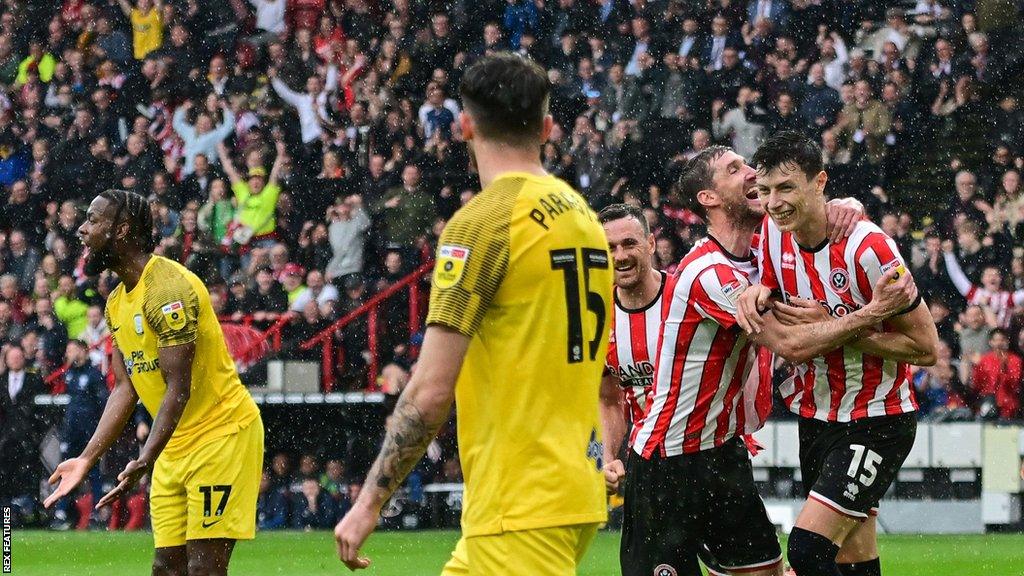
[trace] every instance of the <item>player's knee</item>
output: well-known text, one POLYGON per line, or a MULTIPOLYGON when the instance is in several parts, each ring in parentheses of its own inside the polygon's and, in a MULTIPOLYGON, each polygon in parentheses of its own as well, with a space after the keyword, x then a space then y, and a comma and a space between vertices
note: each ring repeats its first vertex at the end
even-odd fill
POLYGON ((835 560, 839 547, 825 536, 797 527, 791 532, 788 542, 788 561, 798 576, 839 576, 835 560))
POLYGON ((188 572, 185 565, 179 564, 174 558, 157 553, 155 556, 152 567, 152 576, 188 576, 188 572))
POLYGON ((227 572, 227 567, 212 557, 201 555, 193 555, 188 562, 188 572, 187 576, 226 576, 227 572))

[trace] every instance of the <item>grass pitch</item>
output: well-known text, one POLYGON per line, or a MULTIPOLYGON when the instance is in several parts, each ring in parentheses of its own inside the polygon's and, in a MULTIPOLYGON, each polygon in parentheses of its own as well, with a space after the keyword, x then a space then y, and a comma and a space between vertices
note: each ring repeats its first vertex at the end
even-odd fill
MULTIPOLYGON (((152 555, 152 540, 149 532, 131 533, 14 531, 13 536, 13 574, 48 576, 79 575, 114 576, 148 574, 152 555)), ((882 564, 885 576, 1024 576, 1024 534, 1007 535, 961 535, 939 536, 891 535, 880 536, 882 564)), ((348 574, 335 555, 332 532, 261 532, 255 541, 240 543, 234 553, 231 572, 236 575, 265 576, 282 574, 307 576, 348 574)), ((436 576, 460 535, 453 531, 379 533, 372 535, 365 550, 374 562, 363 574, 382 576, 436 576)), ((579 574, 583 576, 618 576, 618 533, 600 532, 588 553, 579 574)))

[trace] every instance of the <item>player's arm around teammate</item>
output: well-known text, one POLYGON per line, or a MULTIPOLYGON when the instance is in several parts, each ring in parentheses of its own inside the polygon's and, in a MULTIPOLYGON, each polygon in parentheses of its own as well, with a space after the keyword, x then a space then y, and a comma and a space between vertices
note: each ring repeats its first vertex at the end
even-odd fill
POLYGON ((359 555, 360 548, 376 526, 381 509, 424 453, 427 447, 449 415, 454 398, 455 384, 471 339, 449 328, 435 325, 428 327, 417 368, 397 403, 379 455, 367 476, 363 489, 352 508, 335 528, 335 536, 339 558, 352 570, 370 566, 370 559, 359 555))
POLYGON ((917 290, 909 273, 897 280, 894 268, 881 277, 875 285, 871 302, 863 308, 839 318, 819 314, 818 309, 824 312, 817 303, 809 303, 772 301, 770 290, 760 285, 750 286, 740 295, 737 305, 737 321, 755 343, 766 346, 790 362, 799 364, 837 348, 853 340, 866 338, 878 323, 889 320, 916 300, 917 290))

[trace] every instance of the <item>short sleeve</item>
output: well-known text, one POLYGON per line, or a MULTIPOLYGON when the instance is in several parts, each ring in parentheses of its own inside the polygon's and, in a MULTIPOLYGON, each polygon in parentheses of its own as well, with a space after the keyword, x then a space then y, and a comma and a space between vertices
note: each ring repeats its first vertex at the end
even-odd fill
POLYGON ((691 297, 701 315, 718 323, 725 328, 729 329, 736 325, 737 309, 737 302, 740 295, 750 284, 746 277, 741 273, 727 265, 715 264, 706 269, 698 275, 691 290, 691 297))
POLYGON ((857 274, 860 285, 858 287, 866 300, 871 298, 875 284, 885 273, 894 268, 899 269, 899 275, 909 273, 905 263, 896 246, 894 241, 881 231, 868 233, 857 250, 857 274))
POLYGON ((492 303, 505 276, 510 256, 510 237, 509 233, 511 210, 514 199, 502 194, 482 194, 452 218, 441 235, 436 257, 427 323, 445 326, 471 337, 477 332, 487 310, 492 303))
POLYGON ((180 271, 169 266, 160 266, 158 270, 148 275, 145 295, 143 301, 143 313, 148 323, 156 333, 158 347, 167 347, 194 342, 198 335, 199 298, 196 291, 180 271))

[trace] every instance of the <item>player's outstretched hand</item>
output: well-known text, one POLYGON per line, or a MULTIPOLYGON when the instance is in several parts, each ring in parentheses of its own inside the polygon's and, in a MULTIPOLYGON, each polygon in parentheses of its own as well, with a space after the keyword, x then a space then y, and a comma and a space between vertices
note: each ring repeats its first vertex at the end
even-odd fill
POLYGON ((364 569, 370 566, 371 560, 367 557, 359 556, 359 551, 365 541, 376 527, 379 514, 370 510, 357 502, 345 515, 341 521, 336 525, 334 532, 339 559, 351 570, 364 569))
POLYGON ((740 327, 748 333, 760 333, 765 322, 761 316, 763 310, 768 310, 771 290, 761 285, 754 285, 746 288, 740 296, 737 302, 737 321, 740 327))
POLYGON ((903 266, 896 266, 887 271, 879 278, 874 287, 871 302, 867 305, 876 309, 877 313, 883 318, 888 318, 907 309, 917 298, 918 291, 911 274, 907 272, 903 266))
POLYGON ((53 472, 48 481, 50 485, 56 484, 59 480, 59 484, 56 489, 44 502, 44 507, 49 508, 61 498, 72 492, 83 480, 88 473, 91 467, 87 459, 81 458, 71 458, 60 463, 53 472))
POLYGON ((138 460, 132 460, 127 464, 125 468, 117 477, 119 484, 109 492, 96 504, 95 509, 99 509, 114 501, 117 498, 131 490, 142 477, 149 472, 150 466, 147 464, 138 460))
POLYGON ((775 302, 772 309, 776 318, 781 324, 790 326, 814 323, 828 321, 831 317, 822 305, 815 301, 809 299, 795 298, 791 298, 789 303, 779 302, 775 302))
POLYGON ((838 243, 844 238, 849 237, 854 231, 858 223, 864 216, 863 204, 853 198, 830 200, 826 205, 826 234, 832 243, 838 243))
POLYGON ((604 465, 602 469, 605 479, 607 493, 610 495, 618 492, 620 484, 625 475, 624 464, 620 459, 615 459, 604 465))

